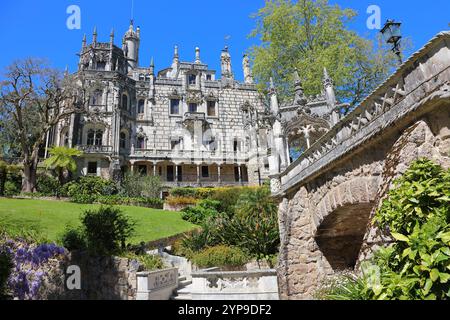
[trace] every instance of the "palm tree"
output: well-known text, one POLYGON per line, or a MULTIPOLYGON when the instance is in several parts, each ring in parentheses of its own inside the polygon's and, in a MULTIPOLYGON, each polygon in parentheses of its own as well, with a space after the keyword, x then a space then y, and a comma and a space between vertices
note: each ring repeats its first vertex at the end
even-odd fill
POLYGON ((64 147, 54 147, 49 150, 50 157, 44 161, 44 165, 49 169, 55 170, 57 172, 59 181, 62 186, 65 180, 64 176, 65 170, 73 173, 77 170, 77 166, 76 162, 74 158, 79 157, 83 155, 83 153, 77 149, 70 148, 64 147))

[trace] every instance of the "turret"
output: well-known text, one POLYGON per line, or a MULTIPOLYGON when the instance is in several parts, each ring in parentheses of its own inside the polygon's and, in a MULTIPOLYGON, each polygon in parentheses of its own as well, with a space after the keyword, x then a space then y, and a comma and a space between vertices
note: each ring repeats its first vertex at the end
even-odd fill
POLYGON ((112 29, 110 35, 110 48, 112 48, 114 44, 114 35, 115 37, 114 33, 114 29, 112 29))
POLYGON ((139 59, 140 34, 140 29, 138 26, 135 32, 134 30, 133 21, 131 21, 129 28, 124 37, 124 53, 128 60, 129 66, 133 69, 138 67, 139 59))
POLYGON ((244 82, 247 84, 253 84, 254 82, 254 80, 251 71, 250 62, 249 58, 247 54, 244 54, 243 60, 243 64, 244 82))
POLYGON ((149 95, 150 100, 153 100, 155 97, 155 72, 154 74, 155 69, 154 60, 152 56, 149 69, 150 82, 150 86, 149 95))
POLYGON ((84 34, 82 42, 82 51, 83 53, 86 48, 87 46, 87 39, 86 34, 84 34))

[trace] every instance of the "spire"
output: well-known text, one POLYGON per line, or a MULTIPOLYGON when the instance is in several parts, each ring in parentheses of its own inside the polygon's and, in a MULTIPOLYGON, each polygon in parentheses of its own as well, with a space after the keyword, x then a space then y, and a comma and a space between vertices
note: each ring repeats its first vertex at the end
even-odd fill
POLYGON ((111 31, 110 36, 110 44, 112 45, 114 42, 114 35, 115 37, 114 31, 114 27, 111 31))
POLYGON ((325 88, 329 86, 333 86, 333 82, 330 76, 329 75, 327 70, 325 66, 324 69, 324 71, 323 84, 325 88))
POLYGON ((269 90, 270 96, 270 108, 272 112, 274 115, 278 115, 279 111, 279 108, 278 99, 275 87, 274 82, 272 77, 270 77, 270 86, 269 90))
POLYGON ((83 52, 86 47, 87 45, 87 39, 86 34, 84 34, 82 42, 82 46, 83 52))
POLYGON ((301 80, 297 69, 295 69, 294 76, 294 86, 295 98, 294 103, 300 105, 306 105, 307 101, 305 96, 301 80))
POLYGON ((64 77, 67 77, 69 74, 69 70, 68 65, 66 65, 64 73, 64 77))
POLYGON ((200 57, 200 48, 198 47, 197 46, 195 50, 196 54, 195 63, 198 64, 202 63, 201 62, 200 57))
POLYGON ((152 56, 150 66, 150 75, 154 75, 154 59, 152 56))
POLYGON ((179 56, 179 50, 177 45, 175 45, 174 50, 174 61, 177 60, 178 62, 179 56))
POLYGON ((93 33, 93 43, 94 45, 97 44, 97 34, 98 36, 97 32, 97 28, 95 25, 93 33))
POLYGON ((328 104, 329 105, 332 110, 336 104, 336 98, 335 94, 333 81, 329 75, 327 70, 328 69, 324 68, 324 72, 323 85, 325 90, 325 94, 328 104))

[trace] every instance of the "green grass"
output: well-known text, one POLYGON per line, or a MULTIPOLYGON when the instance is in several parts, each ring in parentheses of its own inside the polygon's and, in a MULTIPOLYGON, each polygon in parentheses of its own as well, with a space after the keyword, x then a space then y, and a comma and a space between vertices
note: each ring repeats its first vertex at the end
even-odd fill
MULTIPOLYGON (((80 215, 86 210, 101 207, 98 205, 84 205, 66 202, 35 200, 9 199, 0 198, 0 226, 6 227, 6 230, 13 234, 21 230, 35 230, 42 236, 50 241, 57 241, 67 225, 75 227, 80 225, 80 215)), ((132 243, 148 242, 175 235, 194 229, 196 226, 183 220, 180 213, 139 207, 132 207, 120 206, 124 213, 136 222, 136 230, 135 235, 131 240, 132 243)))

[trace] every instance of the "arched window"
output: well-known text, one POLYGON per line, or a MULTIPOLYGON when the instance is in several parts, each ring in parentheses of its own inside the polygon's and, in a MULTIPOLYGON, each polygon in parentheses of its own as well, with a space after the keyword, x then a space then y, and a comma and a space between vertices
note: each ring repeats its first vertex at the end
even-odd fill
POLYGON ((124 110, 128 110, 128 96, 125 94, 123 94, 122 97, 122 109, 124 110))
POLYGON ((138 114, 144 114, 145 101, 141 99, 140 101, 139 99, 138 106, 138 114))
POLYGON ((91 103, 91 105, 95 106, 96 105, 101 105, 102 103, 102 91, 100 90, 95 90, 92 96, 91 103))
POLYGON ((139 77, 139 81, 145 81, 145 75, 144 74, 140 74, 139 77))
POLYGON ((144 150, 145 148, 145 138, 143 137, 138 137, 137 140, 137 149, 144 150))
POLYGON ((63 135, 63 144, 65 147, 69 147, 69 132, 67 129, 63 135))
POLYGON ((92 129, 88 131, 87 140, 87 145, 90 146, 102 146, 103 132, 102 130, 94 130, 92 129))
POLYGON ((127 136, 125 132, 121 132, 120 135, 120 148, 125 149, 126 147, 126 140, 127 136))

